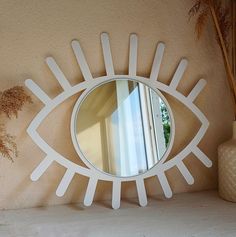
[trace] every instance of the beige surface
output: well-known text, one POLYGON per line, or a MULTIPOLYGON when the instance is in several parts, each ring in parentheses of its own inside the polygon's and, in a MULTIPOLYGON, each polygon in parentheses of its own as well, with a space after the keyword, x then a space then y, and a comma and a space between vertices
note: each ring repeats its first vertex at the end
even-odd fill
POLYGON ((111 210, 106 203, 99 203, 87 209, 83 209, 81 205, 72 205, 9 211, 4 211, 0 213, 0 237, 46 237, 118 237, 215 237, 236 237, 236 205, 219 199, 216 192, 201 192, 203 193, 180 194, 176 195, 174 199, 167 201, 159 199, 152 199, 151 203, 145 208, 137 208, 136 204, 132 202, 122 202, 121 210, 111 210))
MULTIPOLYGON (((25 79, 32 78, 52 97, 56 96, 62 90, 51 74, 44 61, 45 57, 50 55, 54 57, 73 85, 82 80, 81 73, 77 65, 70 46, 71 40, 76 38, 80 40, 92 72, 94 76, 104 75, 104 68, 100 43, 100 33, 106 31, 110 35, 116 73, 126 74, 128 62, 128 38, 130 33, 135 32, 139 37, 138 75, 149 75, 157 41, 162 41, 166 43, 166 50, 160 74, 160 81, 168 83, 173 72, 182 56, 188 57, 190 63, 183 80, 177 88, 186 95, 201 77, 206 78, 208 85, 201 94, 196 103, 206 115, 210 122, 210 127, 199 147, 213 160, 214 166, 209 171, 192 155, 186 159, 186 163, 195 178, 195 183, 192 187, 187 185, 177 169, 172 169, 167 173, 174 193, 216 188, 217 184, 216 161, 218 144, 228 139, 231 133, 231 122, 233 118, 228 89, 226 85, 225 74, 219 48, 215 41, 212 25, 208 25, 202 39, 197 42, 194 36, 194 22, 188 22, 187 14, 192 2, 188 0, 116 0, 112 1, 104 0, 72 1, 61 0, 39 1, 33 0, 12 1, 0 0, 0 29, 1 33, 0 56, 1 60, 0 67, 1 79, 0 90, 5 89, 17 84, 23 85, 25 79)), ((31 172, 39 163, 45 155, 32 141, 25 131, 30 122, 43 106, 35 97, 34 104, 28 105, 20 115, 19 119, 8 122, 8 131, 16 136, 20 155, 14 164, 0 158, 0 209, 28 207, 51 204, 58 204, 81 201, 84 195, 87 179, 79 176, 75 177, 65 196, 61 198, 56 197, 55 190, 65 171, 62 167, 55 165, 51 166, 42 178, 37 183, 32 183, 29 178, 31 172)), ((77 96, 74 96, 59 107, 47 118, 40 128, 40 133, 54 148, 72 160, 80 162, 73 148, 68 129, 71 112, 77 96)), ((175 146, 172 154, 176 154, 195 134, 199 125, 194 118, 182 105, 171 100, 174 110, 177 127, 175 146)), ((99 183, 96 199, 110 199, 111 185, 106 183, 99 183)), ((154 178, 146 182, 149 195, 154 195, 162 192, 158 181, 154 178)), ((136 197, 135 185, 132 183, 124 185, 122 194, 127 197, 136 197)))

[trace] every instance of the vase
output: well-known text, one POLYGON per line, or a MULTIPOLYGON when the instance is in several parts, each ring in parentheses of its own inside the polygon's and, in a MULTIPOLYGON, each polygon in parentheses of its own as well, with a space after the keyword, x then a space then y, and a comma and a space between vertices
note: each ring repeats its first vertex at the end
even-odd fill
POLYGON ((228 201, 235 202, 236 202, 236 121, 234 121, 233 124, 233 134, 232 139, 222 144, 218 147, 218 177, 219 193, 220 197, 228 201))

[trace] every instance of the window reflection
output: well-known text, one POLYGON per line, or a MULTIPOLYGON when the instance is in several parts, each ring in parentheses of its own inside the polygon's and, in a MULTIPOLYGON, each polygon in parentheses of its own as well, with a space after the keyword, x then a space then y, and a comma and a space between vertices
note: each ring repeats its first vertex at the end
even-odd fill
POLYGON ((92 91, 86 98, 81 105, 77 115, 77 139, 81 150, 86 158, 95 166, 103 171, 114 175, 126 177, 142 173, 153 167, 162 157, 166 150, 170 137, 170 117, 166 105, 156 92, 147 86, 141 83, 129 80, 117 80, 102 85, 92 91))

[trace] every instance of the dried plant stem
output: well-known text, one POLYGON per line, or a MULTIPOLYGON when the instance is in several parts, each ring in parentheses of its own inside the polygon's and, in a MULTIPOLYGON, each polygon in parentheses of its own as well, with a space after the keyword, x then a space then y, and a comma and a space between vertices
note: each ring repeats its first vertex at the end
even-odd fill
POLYGON ((232 12, 231 10, 232 18, 231 20, 232 24, 232 68, 234 76, 235 78, 236 74, 236 2, 235 0, 231 0, 231 6, 232 12))
POLYGON ((214 7, 210 4, 210 8, 213 21, 218 35, 222 53, 225 67, 226 69, 227 75, 227 79, 232 93, 234 105, 234 113, 236 119, 236 84, 234 78, 234 77, 230 64, 224 40, 223 39, 223 38, 219 24, 214 7))

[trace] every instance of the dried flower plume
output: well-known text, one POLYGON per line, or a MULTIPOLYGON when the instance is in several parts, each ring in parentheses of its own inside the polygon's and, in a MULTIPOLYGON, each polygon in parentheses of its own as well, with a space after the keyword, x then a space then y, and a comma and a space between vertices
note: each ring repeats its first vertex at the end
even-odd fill
MULTIPOLYGON (((223 7, 222 1, 218 0, 197 0, 191 8, 188 13, 190 19, 191 17, 197 16, 195 27, 195 31, 198 39, 200 38, 208 20, 209 20, 211 13, 211 8, 214 8, 218 22, 222 35, 226 48, 228 48, 228 40, 229 32, 231 27, 230 16, 230 12, 228 7, 223 7)), ((220 44, 218 34, 216 34, 216 38, 219 44, 220 44)))
MULTIPOLYGON (((0 114, 5 114, 10 120, 12 117, 16 117, 18 116, 18 112, 21 111, 23 106, 27 103, 32 103, 31 97, 26 94, 23 87, 19 86, 15 86, 2 92, 0 90, 0 114)), ((14 157, 17 157, 17 147, 13 136, 7 133, 4 125, 0 123, 0 154, 4 157, 8 158, 9 160, 13 161, 14 157)))
POLYGON ((235 120, 236 118, 236 84, 231 66, 228 56, 228 52, 229 44, 228 40, 229 32, 231 28, 230 14, 229 7, 224 7, 221 0, 195 0, 194 4, 191 8, 188 13, 190 19, 191 17, 197 16, 195 27, 196 34, 198 39, 199 39, 208 20, 210 18, 214 24, 216 34, 216 38, 221 50, 224 62, 224 65, 226 70, 228 83, 232 94, 232 99, 234 104, 234 108, 235 120))
POLYGON ((8 118, 10 118, 14 116, 16 117, 18 116, 18 112, 21 111, 24 104, 28 102, 31 103, 32 103, 31 97, 26 94, 23 87, 21 86, 16 86, 1 92, 0 93, 0 113, 4 113, 6 114, 8 118))
POLYGON ((13 162, 13 158, 16 157, 17 157, 17 147, 15 142, 14 141, 14 137, 6 132, 4 125, 0 125, 0 152, 3 157, 7 158, 13 162))

